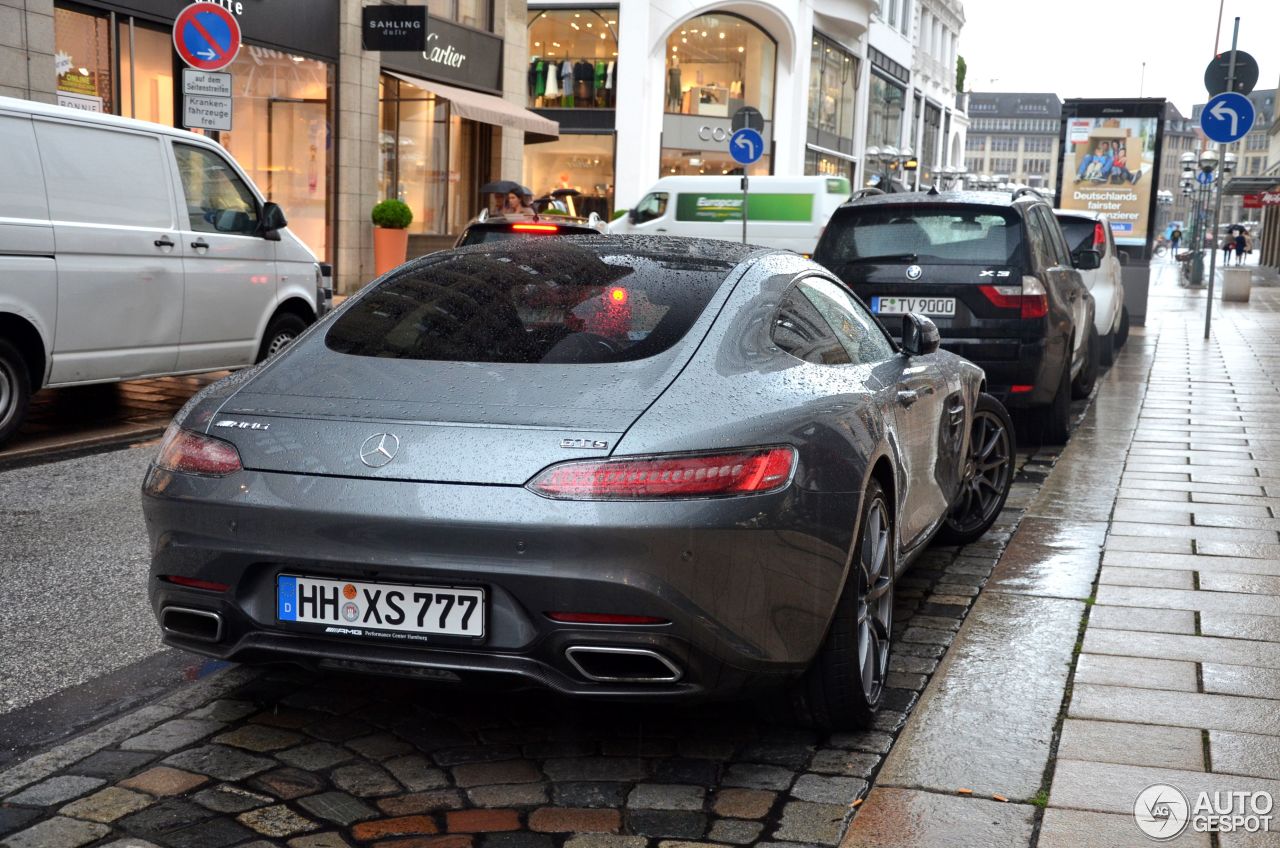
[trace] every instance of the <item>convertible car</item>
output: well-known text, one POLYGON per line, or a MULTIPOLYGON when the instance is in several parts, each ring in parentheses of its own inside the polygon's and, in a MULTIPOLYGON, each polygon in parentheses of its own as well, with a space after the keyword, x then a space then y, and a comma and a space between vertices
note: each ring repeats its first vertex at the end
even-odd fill
POLYGON ((643 237, 579 236, 488 244, 439 252, 408 263, 366 288, 272 359, 210 386, 177 414, 144 481, 143 502, 152 550, 151 600, 168 645, 243 663, 274 661, 456 683, 502 680, 582 696, 640 700, 742 695, 771 688, 804 721, 822 727, 866 727, 881 700, 887 671, 895 579, 932 538, 963 544, 984 534, 1004 504, 1013 473, 1012 427, 1002 405, 985 394, 982 370, 938 348, 938 330, 925 318, 908 314, 900 346, 830 272, 792 253, 722 242, 643 237))

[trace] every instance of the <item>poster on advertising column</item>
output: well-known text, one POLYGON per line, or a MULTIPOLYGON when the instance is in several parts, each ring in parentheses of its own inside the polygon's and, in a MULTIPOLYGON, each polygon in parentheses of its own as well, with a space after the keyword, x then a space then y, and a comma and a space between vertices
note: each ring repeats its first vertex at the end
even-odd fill
POLYGON ((1115 242, 1120 245, 1139 246, 1146 244, 1149 227, 1149 212, 1155 191, 1155 169, 1158 122, 1156 117, 1076 117, 1066 118, 1066 137, 1061 184, 1061 208, 1104 213, 1110 220, 1115 242))

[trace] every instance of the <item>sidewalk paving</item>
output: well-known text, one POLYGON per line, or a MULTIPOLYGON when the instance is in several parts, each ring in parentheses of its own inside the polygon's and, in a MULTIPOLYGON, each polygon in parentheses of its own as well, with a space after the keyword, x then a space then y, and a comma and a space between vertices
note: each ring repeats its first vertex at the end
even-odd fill
MULTIPOLYGON (((1249 304, 1215 304, 1213 338, 1203 341, 1204 291, 1178 289, 1174 268, 1154 267, 1148 327, 1137 329, 1020 526, 877 778, 874 789, 845 836, 842 846, 1120 848, 1153 845, 1134 822, 1134 802, 1148 785, 1168 783, 1193 800, 1200 791, 1280 791, 1280 450, 1280 290, 1259 287, 1249 304)), ((1219 847, 1280 845, 1280 833, 1217 835, 1219 847)), ((1187 830, 1168 845, 1210 846, 1210 835, 1187 830)))

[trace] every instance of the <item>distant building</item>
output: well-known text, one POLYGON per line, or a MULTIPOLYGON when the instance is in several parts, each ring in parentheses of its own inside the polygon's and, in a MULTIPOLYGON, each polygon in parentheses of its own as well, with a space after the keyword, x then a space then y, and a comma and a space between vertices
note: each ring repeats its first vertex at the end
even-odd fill
POLYGON ((1037 187, 1054 188, 1058 179, 1057 168, 1062 100, 1054 93, 1002 93, 970 92, 968 106, 969 126, 965 147, 965 170, 975 176, 986 176, 1037 187))
POLYGON ((1157 211, 1157 234, 1162 234, 1168 223, 1178 221, 1189 238, 1189 227, 1194 194, 1184 194, 1180 185, 1182 169, 1180 159, 1184 153, 1190 151, 1198 154, 1203 139, 1197 128, 1197 122, 1182 115, 1174 104, 1168 103, 1165 110, 1163 144, 1160 168, 1159 190, 1170 193, 1173 203, 1160 206, 1157 211))

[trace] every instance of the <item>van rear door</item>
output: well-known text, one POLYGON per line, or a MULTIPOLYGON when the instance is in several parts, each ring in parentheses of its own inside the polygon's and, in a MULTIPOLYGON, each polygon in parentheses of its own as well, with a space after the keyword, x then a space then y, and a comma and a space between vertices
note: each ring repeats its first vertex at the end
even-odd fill
POLYGON ((183 310, 183 273, 170 173, 159 135, 135 130, 36 117, 34 121, 57 248, 58 304, 50 384, 116 379, 173 372, 176 360, 183 310))

